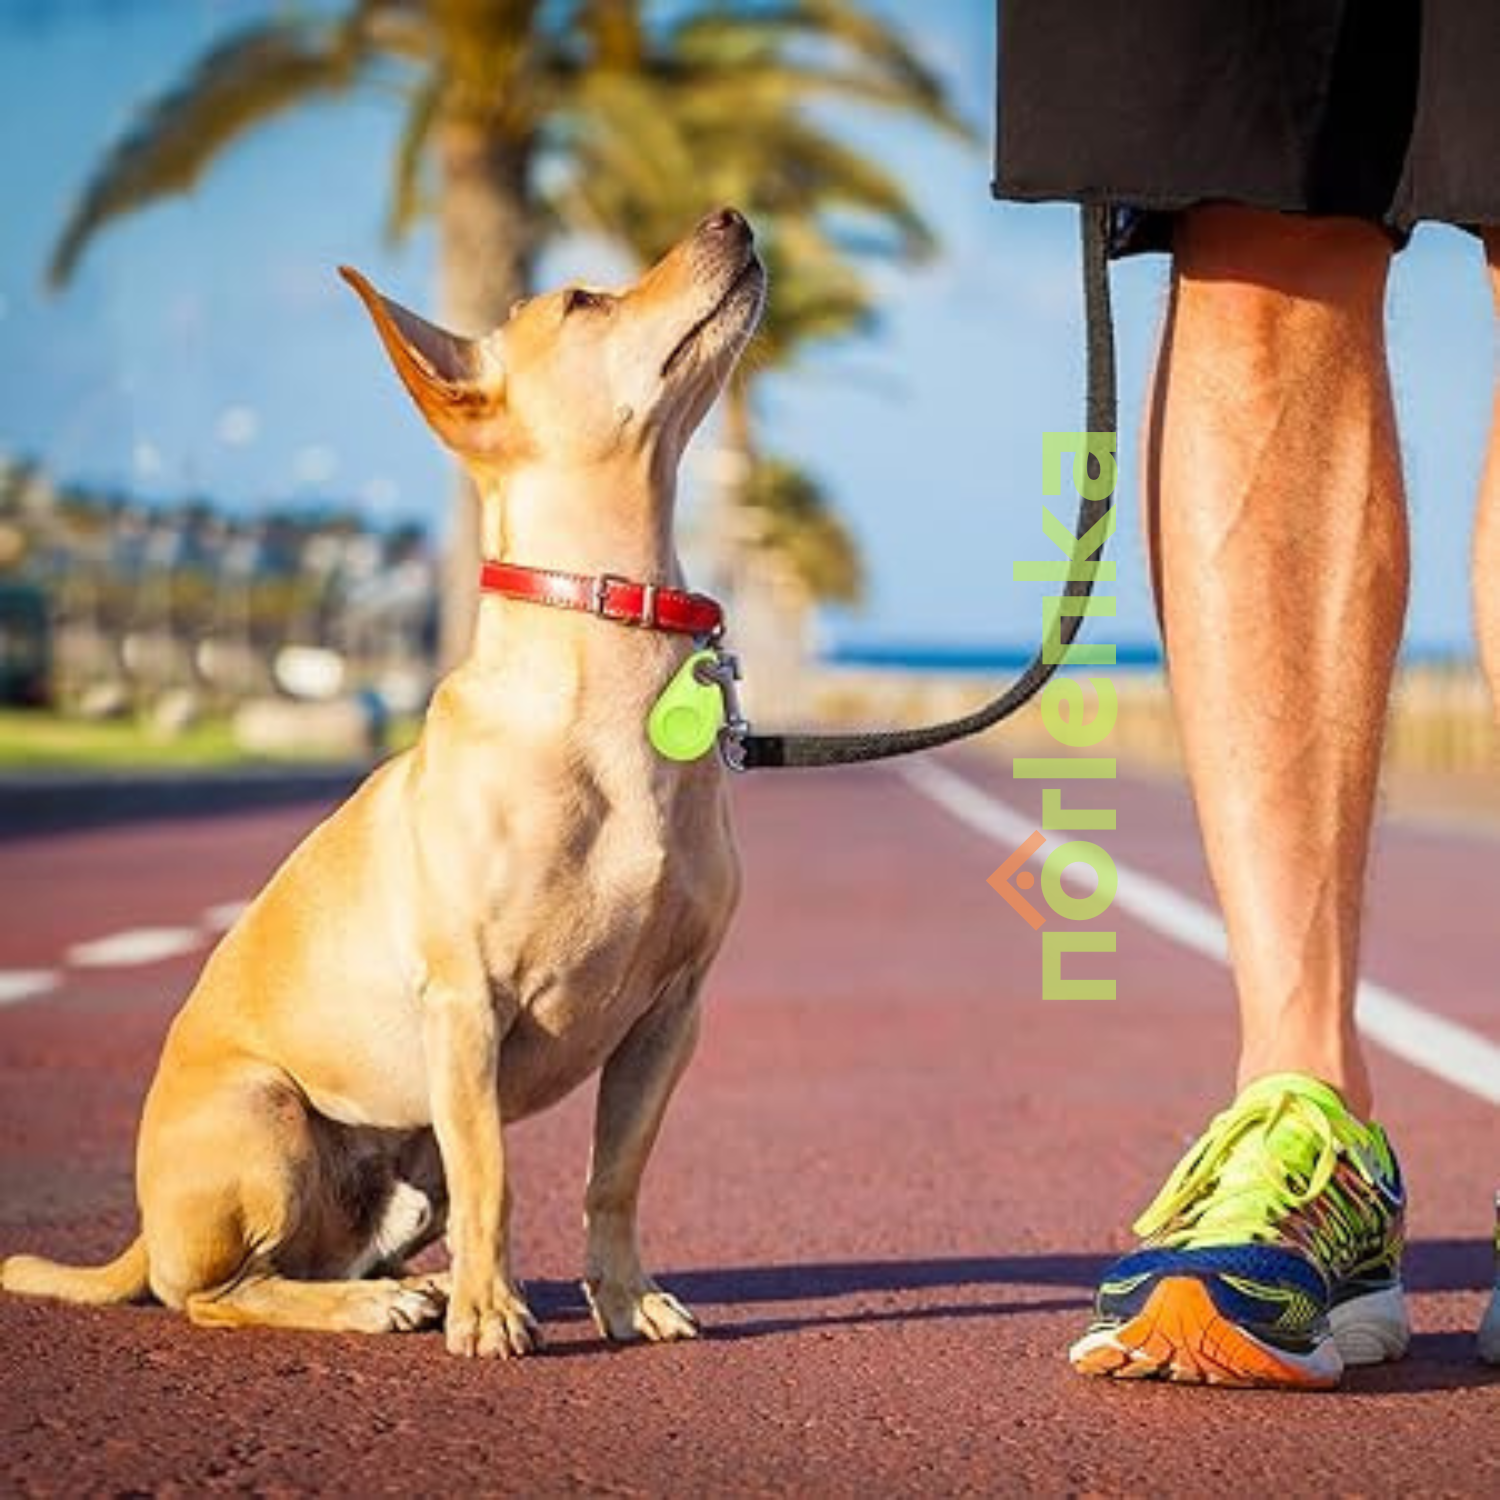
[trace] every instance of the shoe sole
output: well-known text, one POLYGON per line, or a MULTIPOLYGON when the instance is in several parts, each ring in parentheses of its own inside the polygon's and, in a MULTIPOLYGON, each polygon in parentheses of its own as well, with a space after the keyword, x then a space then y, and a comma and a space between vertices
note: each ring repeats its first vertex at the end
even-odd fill
POLYGON ((1480 1360, 1487 1364, 1500 1366, 1500 1283, 1496 1284, 1490 1303, 1481 1323, 1477 1337, 1477 1353, 1480 1360))
POLYGON ((1180 1383, 1315 1390, 1336 1388, 1340 1381, 1345 1361, 1331 1336, 1304 1356, 1270 1346, 1221 1316, 1202 1280, 1188 1277, 1163 1278, 1138 1315, 1117 1326, 1093 1330, 1077 1342, 1070 1351, 1070 1362, 1082 1374, 1120 1379, 1165 1379, 1180 1383))
POLYGON ((1329 1321, 1334 1341, 1346 1366, 1372 1365, 1398 1359, 1405 1354, 1410 1340, 1410 1326, 1403 1289, 1399 1283, 1391 1287, 1365 1294, 1334 1306, 1329 1312, 1329 1321))

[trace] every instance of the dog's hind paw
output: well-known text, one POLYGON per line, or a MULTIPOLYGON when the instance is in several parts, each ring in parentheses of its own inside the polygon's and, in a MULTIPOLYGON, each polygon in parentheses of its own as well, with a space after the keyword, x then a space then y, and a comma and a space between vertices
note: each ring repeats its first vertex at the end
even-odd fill
POLYGON ((582 1284, 596 1325, 604 1338, 617 1342, 661 1342, 691 1339, 699 1336, 700 1326, 692 1312, 674 1296, 650 1282, 635 1288, 590 1279, 582 1284))

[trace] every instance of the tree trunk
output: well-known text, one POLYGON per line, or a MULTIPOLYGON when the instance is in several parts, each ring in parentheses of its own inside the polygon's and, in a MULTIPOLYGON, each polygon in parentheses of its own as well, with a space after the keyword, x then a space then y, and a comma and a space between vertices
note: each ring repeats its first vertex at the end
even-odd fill
POLYGON ((713 522, 717 576, 714 582, 730 613, 730 641, 752 668, 742 686, 742 700, 753 718, 767 706, 764 700, 779 696, 785 686, 773 613, 769 608, 764 552, 760 550, 759 520, 746 503, 747 491, 756 457, 753 406, 749 381, 743 374, 732 379, 721 400, 713 522))
MULTIPOLYGON (((441 164, 440 239, 440 321, 455 332, 471 336, 486 333, 503 322, 511 305, 530 290, 537 239, 527 199, 531 143, 503 138, 480 123, 456 119, 443 124, 438 146, 441 164)), ((469 480, 458 475, 441 570, 439 665, 445 672, 465 657, 471 646, 477 609, 480 554, 479 508, 469 480)))
POLYGON ((715 586, 732 596, 743 590, 746 565, 755 540, 751 533, 752 519, 745 505, 746 492, 755 459, 752 400, 748 378, 742 375, 732 378, 721 400, 718 448, 715 458, 714 506, 711 521, 714 543, 715 586))
POLYGON ((732 377, 724 394, 721 444, 724 451, 736 455, 744 466, 743 479, 748 477, 748 469, 755 456, 754 428, 750 378, 742 373, 732 377))

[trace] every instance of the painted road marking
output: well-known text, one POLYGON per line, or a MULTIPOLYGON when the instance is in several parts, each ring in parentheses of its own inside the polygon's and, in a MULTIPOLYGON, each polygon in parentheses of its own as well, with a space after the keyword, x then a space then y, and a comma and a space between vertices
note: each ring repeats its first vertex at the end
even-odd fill
POLYGON ((75 945, 67 950, 66 961, 69 965, 82 968, 123 967, 150 964, 191 952, 202 946, 204 939, 199 927, 143 927, 127 930, 75 945))
POLYGON ((249 905, 248 901, 242 900, 223 903, 209 908, 204 912, 202 920, 203 926, 208 932, 221 933, 232 927, 249 905))
MULTIPOLYGON (((1361 980, 1357 993, 1357 1017, 1360 1030, 1390 1053, 1490 1103, 1500 1104, 1500 1048, 1482 1035, 1431 1012, 1383 986, 1361 980)), ((1116 859, 1119 881, 1114 903, 1149 928, 1202 955, 1229 965, 1227 938, 1220 916, 1211 907, 1116 859)), ((921 760, 899 770, 910 786, 977 831, 1011 846, 1036 832, 1036 824, 944 766, 921 760)))
POLYGON ((15 1003, 31 999, 56 989, 62 980, 57 970, 32 970, 0 970, 0 1005, 15 1003))
MULTIPOLYGON (((91 969, 147 965, 194 952, 228 930, 248 906, 247 900, 222 903, 204 910, 199 927, 146 927, 130 929, 73 945, 65 953, 64 964, 71 967, 91 969)), ((61 987, 66 975, 59 969, 0 969, 0 1005, 19 1003, 49 994, 61 987)))

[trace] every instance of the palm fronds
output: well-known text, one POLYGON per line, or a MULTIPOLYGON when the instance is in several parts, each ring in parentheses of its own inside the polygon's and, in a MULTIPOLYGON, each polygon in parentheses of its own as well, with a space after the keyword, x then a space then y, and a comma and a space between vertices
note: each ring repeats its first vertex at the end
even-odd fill
POLYGON ((241 31, 207 52, 180 84, 146 106, 137 122, 104 156, 75 204, 53 251, 47 274, 50 285, 61 286, 70 278, 87 243, 108 223, 192 186, 230 145, 272 117, 304 104, 312 96, 344 90, 355 80, 366 55, 353 25, 317 26, 297 21, 275 21, 241 31))
MULTIPOLYGON (((541 241, 583 231, 614 242, 645 262, 655 258, 707 209, 734 202, 754 221, 775 289, 743 388, 818 343, 867 333, 877 325, 874 299, 860 266, 872 257, 912 264, 933 253, 936 241, 902 178, 832 126, 831 102, 890 112, 972 141, 973 133, 952 107, 941 80, 902 31, 856 0, 690 0, 654 7, 641 0, 348 0, 335 20, 295 9, 234 34, 207 52, 177 86, 146 104, 131 129, 99 160, 61 231, 47 272, 53 286, 66 283, 92 240, 111 223, 195 184, 218 157, 267 121, 372 78, 392 79, 405 112, 392 167, 388 230, 396 238, 429 214, 440 219, 445 302, 476 327, 498 320, 524 286, 541 241)), ((851 598, 859 589, 858 551, 815 482, 786 464, 758 465, 747 502, 764 512, 765 530, 821 596, 851 598)))
POLYGON ((807 471, 784 459, 766 456, 753 463, 742 501, 756 524, 756 546, 774 555, 787 566, 811 598, 852 605, 861 599, 864 589, 863 565, 857 543, 845 522, 835 511, 817 480, 807 471))

